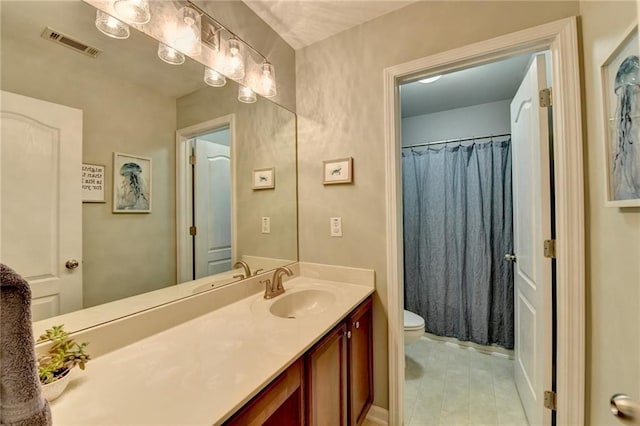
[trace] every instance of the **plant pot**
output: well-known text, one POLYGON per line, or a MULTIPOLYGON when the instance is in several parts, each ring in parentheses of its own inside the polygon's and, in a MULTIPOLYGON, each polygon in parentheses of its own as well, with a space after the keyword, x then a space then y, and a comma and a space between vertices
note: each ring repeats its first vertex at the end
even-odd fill
POLYGON ((43 397, 49 401, 52 401, 59 397, 66 388, 68 384, 70 375, 70 370, 66 370, 62 375, 58 376, 58 379, 53 382, 46 384, 41 384, 42 393, 43 397))

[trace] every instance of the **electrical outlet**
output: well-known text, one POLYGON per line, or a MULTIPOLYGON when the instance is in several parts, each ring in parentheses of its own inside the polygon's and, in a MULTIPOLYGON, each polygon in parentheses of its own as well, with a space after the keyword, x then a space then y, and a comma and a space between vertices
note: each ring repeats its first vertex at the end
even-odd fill
POLYGON ((269 234, 270 232, 270 217, 262 217, 261 221, 261 225, 262 233, 265 234, 269 234))
POLYGON ((341 217, 333 217, 331 218, 330 219, 330 236, 333 237, 342 237, 342 221, 341 217))

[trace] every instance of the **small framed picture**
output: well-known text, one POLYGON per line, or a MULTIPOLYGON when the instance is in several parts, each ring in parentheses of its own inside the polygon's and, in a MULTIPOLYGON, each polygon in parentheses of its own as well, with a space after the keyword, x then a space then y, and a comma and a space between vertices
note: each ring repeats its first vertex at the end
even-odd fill
POLYGON ((253 190, 267 189, 271 189, 275 188, 275 168, 266 168, 262 169, 253 169, 253 190))
POLYGON ((352 183, 353 179, 352 171, 353 165, 353 158, 351 157, 325 161, 323 163, 323 185, 333 184, 352 183))
POLYGON ((82 175, 81 179, 82 191, 82 203, 105 203, 104 189, 105 167, 104 165, 89 164, 83 163, 82 166, 82 175))
POLYGON ((152 180, 151 159, 144 157, 136 156, 114 152, 113 183, 113 213, 151 213, 151 184, 152 180))
POLYGON ((640 206, 640 85, 637 80, 640 66, 638 40, 638 28, 637 24, 625 31, 625 36, 619 42, 601 66, 604 122, 605 170, 605 205, 609 207, 629 207, 640 206))

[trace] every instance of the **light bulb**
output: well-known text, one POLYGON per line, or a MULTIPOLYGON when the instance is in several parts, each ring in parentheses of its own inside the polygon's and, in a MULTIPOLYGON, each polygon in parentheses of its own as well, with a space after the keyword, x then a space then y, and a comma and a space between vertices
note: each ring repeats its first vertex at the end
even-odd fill
POLYGON ((100 10, 97 10, 96 15, 96 19, 95 24, 97 29, 107 36, 118 39, 125 39, 129 37, 130 33, 129 26, 104 12, 100 10))
POLYGON ((270 62, 266 61, 262 65, 262 73, 259 79, 260 94, 266 97, 274 97, 277 93, 276 89, 275 72, 273 65, 270 62))
POLYGON ((435 76, 419 80, 419 82, 425 84, 432 83, 438 80, 443 76, 441 75, 437 75, 435 76))
POLYGON ((248 87, 241 85, 239 85, 239 90, 238 99, 240 102, 247 103, 253 103, 257 101, 257 99, 256 95, 254 91, 248 87))
POLYGON ((243 79, 245 74, 244 63, 244 59, 240 50, 240 45, 238 40, 234 37, 229 40, 228 45, 227 66, 227 70, 226 75, 230 78, 235 80, 239 80, 243 79))
POLYGON ((223 87, 226 83, 226 78, 222 75, 216 71, 211 68, 205 67, 204 75, 204 79, 205 83, 211 86, 216 87, 223 87))
POLYGON ((176 32, 172 45, 178 50, 190 56, 197 56, 201 54, 201 16, 195 9, 185 6, 179 10, 178 26, 176 32))
POLYGON ((185 63, 185 58, 184 54, 169 46, 163 43, 159 42, 158 51, 158 57, 165 62, 172 65, 179 65, 185 63))
POLYGON ((150 12, 148 0, 115 0, 114 5, 115 10, 118 16, 129 23, 138 24, 144 24, 150 21, 150 12))

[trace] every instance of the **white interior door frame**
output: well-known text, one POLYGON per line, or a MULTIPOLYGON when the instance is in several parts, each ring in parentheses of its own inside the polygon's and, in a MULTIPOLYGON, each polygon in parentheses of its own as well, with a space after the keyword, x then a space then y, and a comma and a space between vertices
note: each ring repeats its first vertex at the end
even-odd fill
POLYGON ((402 228, 401 153, 398 82, 420 76, 431 75, 487 62, 522 52, 544 49, 551 50, 552 61, 554 120, 553 132, 554 142, 555 204, 557 264, 557 377, 557 425, 584 425, 585 373, 585 256, 584 197, 581 103, 578 42, 576 16, 557 21, 458 48, 384 69, 384 119, 385 131, 387 275, 389 378, 389 425, 401 425, 403 420, 404 367, 403 316, 404 291, 403 287, 402 228))
POLYGON ((192 217, 191 170, 189 163, 189 157, 191 153, 191 148, 188 142, 193 137, 228 126, 230 131, 231 179, 231 205, 232 227, 231 231, 232 251, 232 261, 236 261, 237 238, 236 207, 236 192, 235 188, 236 178, 236 141, 235 114, 230 114, 190 126, 176 130, 176 177, 177 253, 177 283, 193 280, 192 260, 192 251, 191 236, 189 232, 192 217))

